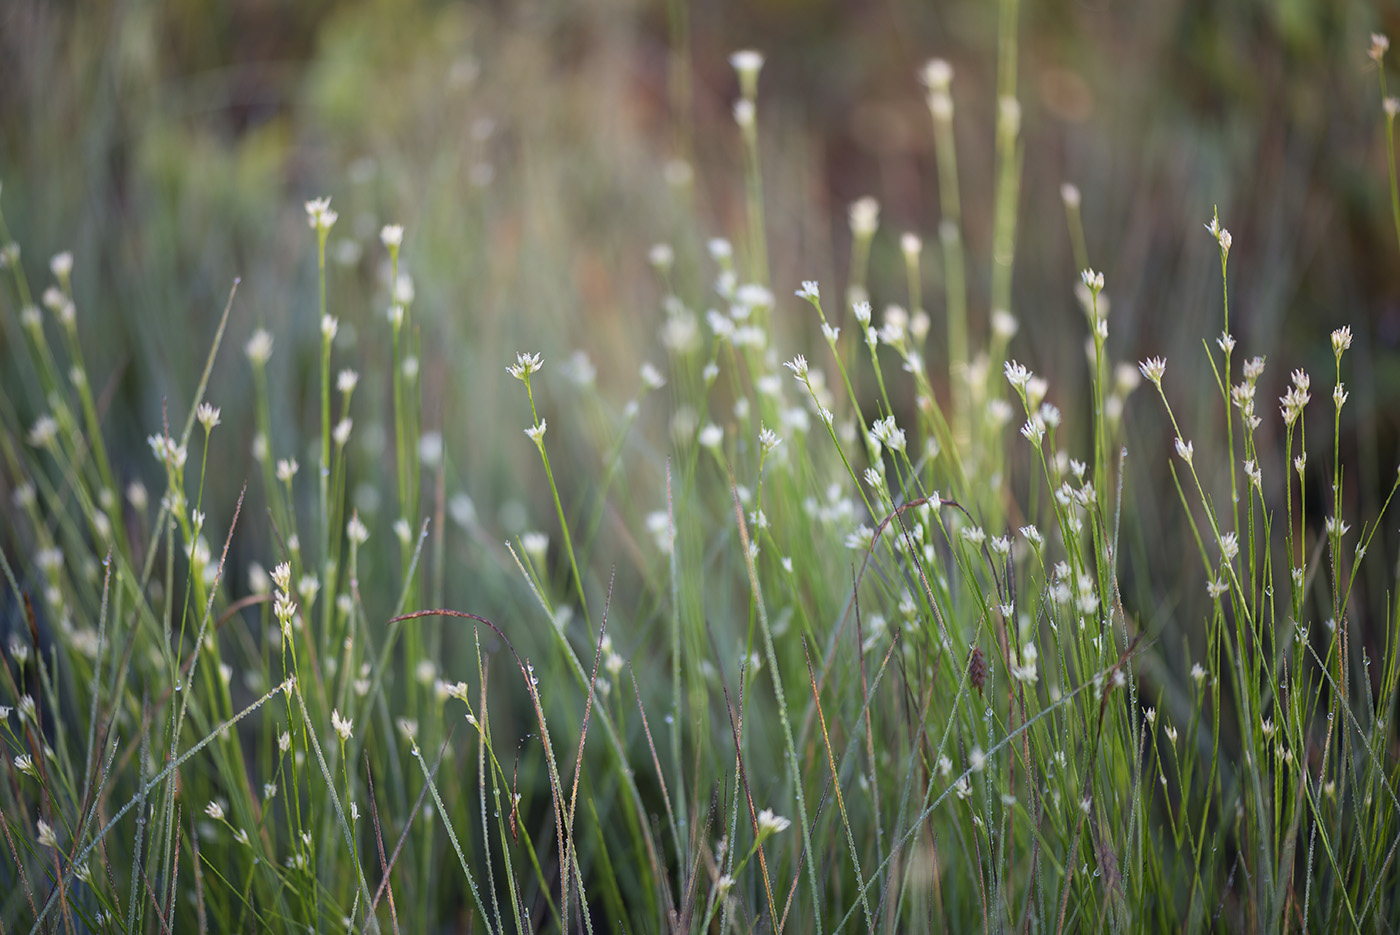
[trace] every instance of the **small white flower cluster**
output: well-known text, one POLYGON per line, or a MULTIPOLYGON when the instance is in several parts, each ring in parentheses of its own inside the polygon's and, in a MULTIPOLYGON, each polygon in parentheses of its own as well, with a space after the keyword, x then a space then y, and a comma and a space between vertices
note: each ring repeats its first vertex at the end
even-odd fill
POLYGON ((870 442, 878 457, 880 443, 895 452, 905 452, 907 444, 905 432, 896 425, 895 417, 891 415, 884 419, 877 420, 873 423, 870 432, 870 442))
POLYGON ((1220 248, 1222 255, 1227 255, 1230 249, 1232 242, 1231 233, 1219 224, 1218 217, 1213 217, 1212 220, 1204 225, 1205 228, 1217 242, 1220 248))
POLYGON ((291 571, 289 563, 281 562, 273 569, 272 578, 277 588, 274 600, 274 614, 279 622, 284 640, 291 640, 292 623, 297 611, 297 604, 291 599, 291 571))
POLYGON ((517 354, 517 363, 507 368, 507 372, 517 379, 527 382, 530 376, 540 370, 542 366, 542 358, 539 353, 527 354, 522 352, 517 354))
POLYGON ((1309 401, 1310 377, 1302 368, 1293 370, 1291 375, 1292 385, 1285 395, 1279 398, 1281 414, 1286 426, 1292 427, 1309 401))
POLYGON ((327 234, 338 218, 338 213, 330 208, 330 197, 309 200, 305 204, 305 208, 309 225, 323 237, 327 234))
POLYGON ((185 446, 178 443, 167 434, 148 436, 148 443, 157 459, 171 472, 177 472, 184 468, 187 456, 187 450, 185 446))

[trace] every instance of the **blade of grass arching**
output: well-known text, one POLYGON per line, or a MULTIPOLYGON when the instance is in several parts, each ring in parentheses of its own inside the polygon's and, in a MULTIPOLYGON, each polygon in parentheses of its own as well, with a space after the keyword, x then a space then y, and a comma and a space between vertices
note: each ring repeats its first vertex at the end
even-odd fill
MULTIPOLYGON (((450 815, 438 792, 431 773, 416 744, 411 753, 417 761, 423 774, 426 786, 432 797, 439 814, 442 818, 444 827, 468 883, 472 898, 483 924, 487 926, 489 917, 474 878, 467 864, 465 857, 450 819, 450 815)), ((444 740, 443 751, 447 748, 444 740)))
POLYGON ((856 877, 859 898, 865 917, 868 932, 874 933, 874 921, 865 892, 865 881, 860 868, 859 854, 842 793, 840 777, 832 750, 825 717, 820 700, 815 673, 812 669, 810 655, 804 642, 803 648, 815 705, 820 723, 823 745, 826 752, 839 815, 846 834, 848 849, 856 877))

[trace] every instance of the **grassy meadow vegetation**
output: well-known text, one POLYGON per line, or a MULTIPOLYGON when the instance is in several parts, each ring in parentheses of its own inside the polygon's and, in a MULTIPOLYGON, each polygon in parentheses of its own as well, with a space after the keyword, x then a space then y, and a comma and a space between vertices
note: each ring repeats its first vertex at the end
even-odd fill
POLYGON ((837 4, 438 4, 324 0, 293 11, 138 1, 90 9, 16 0, 0 23, 0 932, 1390 932, 1400 928, 1400 506, 1400 234, 1394 8, 1356 3, 890 3, 876 15, 837 4))

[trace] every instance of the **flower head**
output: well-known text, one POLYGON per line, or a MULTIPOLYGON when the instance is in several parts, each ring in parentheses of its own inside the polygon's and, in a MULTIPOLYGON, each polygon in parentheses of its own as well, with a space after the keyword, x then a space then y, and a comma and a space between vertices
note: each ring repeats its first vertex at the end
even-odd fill
POLYGON ((332 726, 342 742, 346 742, 351 738, 353 729, 353 723, 351 719, 342 717, 336 708, 332 714, 332 726))
POLYGON ((402 225, 386 225, 381 228, 380 238, 385 247, 391 250, 397 250, 402 244, 404 229, 402 225))
POLYGON ((1339 359, 1342 353, 1350 348, 1352 341, 1352 333, 1349 326, 1344 326, 1335 330, 1331 334, 1331 341, 1335 356, 1339 359))
POLYGON ((518 353, 516 364, 507 368, 508 373, 512 376, 523 381, 527 381, 530 375, 540 370, 542 365, 542 359, 539 353, 530 354, 518 353))
POLYGON ((265 365, 270 356, 273 348, 273 336, 267 330, 259 328, 253 334, 245 346, 245 354, 256 368, 265 365))
POLYGON ((764 838, 787 829, 791 823, 789 819, 778 815, 771 809, 763 809, 758 816, 758 834, 760 838, 764 838))
POLYGON ((212 431, 212 428, 220 424, 220 409, 206 402, 199 405, 196 411, 196 417, 206 431, 206 433, 212 431))

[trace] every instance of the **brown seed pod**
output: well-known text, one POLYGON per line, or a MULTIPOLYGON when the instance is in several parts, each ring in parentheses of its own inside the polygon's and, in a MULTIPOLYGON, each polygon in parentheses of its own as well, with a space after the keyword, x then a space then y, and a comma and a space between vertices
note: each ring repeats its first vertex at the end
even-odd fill
POLYGON ((970 655, 968 666, 968 678, 971 684, 981 693, 985 682, 987 670, 983 653, 980 647, 974 647, 970 655))

